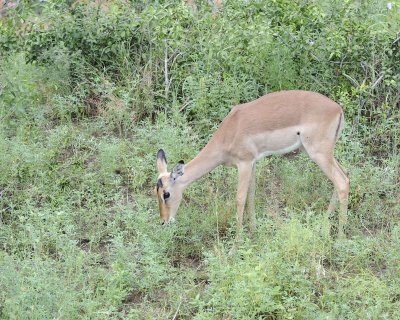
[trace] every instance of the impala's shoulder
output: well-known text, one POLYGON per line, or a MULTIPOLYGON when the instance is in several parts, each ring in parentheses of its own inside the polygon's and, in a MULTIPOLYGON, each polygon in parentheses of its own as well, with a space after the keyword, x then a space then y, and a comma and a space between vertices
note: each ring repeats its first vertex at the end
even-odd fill
POLYGON ((223 120, 220 124, 218 129, 216 133, 215 132, 216 135, 220 134, 220 132, 229 128, 237 127, 240 121, 242 111, 241 110, 241 105, 237 105, 237 106, 232 107, 230 111, 223 120))
POLYGON ((312 91, 298 91, 305 97, 306 97, 317 100, 329 101, 335 103, 332 99, 325 95, 318 92, 312 91))
POLYGON ((230 111, 226 118, 234 119, 238 117, 241 112, 243 105, 235 105, 237 106, 233 106, 230 111))

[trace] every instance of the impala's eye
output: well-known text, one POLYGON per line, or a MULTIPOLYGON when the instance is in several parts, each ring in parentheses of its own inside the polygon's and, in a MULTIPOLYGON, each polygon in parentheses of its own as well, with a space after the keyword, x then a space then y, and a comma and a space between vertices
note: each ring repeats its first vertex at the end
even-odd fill
POLYGON ((169 192, 165 192, 164 190, 163 196, 164 200, 168 199, 170 197, 170 193, 169 192))

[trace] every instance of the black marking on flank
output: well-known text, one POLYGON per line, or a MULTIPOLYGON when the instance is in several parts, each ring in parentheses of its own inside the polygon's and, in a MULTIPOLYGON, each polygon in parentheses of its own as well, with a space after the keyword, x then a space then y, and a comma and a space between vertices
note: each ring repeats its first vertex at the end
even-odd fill
POLYGON ((161 149, 157 152, 157 159, 164 160, 166 163, 167 161, 166 156, 164 151, 165 150, 161 149))
POLYGON ((335 133, 335 140, 337 140, 338 135, 340 126, 342 121, 343 115, 342 111, 339 118, 339 122, 335 133))

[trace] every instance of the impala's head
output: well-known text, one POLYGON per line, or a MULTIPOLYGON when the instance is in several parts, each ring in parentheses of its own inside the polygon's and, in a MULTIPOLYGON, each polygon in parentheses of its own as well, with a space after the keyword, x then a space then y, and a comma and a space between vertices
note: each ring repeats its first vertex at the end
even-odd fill
POLYGON ((165 153, 161 148, 157 154, 157 166, 159 174, 155 190, 158 199, 160 214, 160 218, 161 224, 168 223, 174 221, 176 213, 182 198, 182 194, 183 188, 179 182, 179 178, 184 174, 184 164, 182 160, 173 168, 171 172, 168 172, 167 167, 167 162, 166 158, 165 153))

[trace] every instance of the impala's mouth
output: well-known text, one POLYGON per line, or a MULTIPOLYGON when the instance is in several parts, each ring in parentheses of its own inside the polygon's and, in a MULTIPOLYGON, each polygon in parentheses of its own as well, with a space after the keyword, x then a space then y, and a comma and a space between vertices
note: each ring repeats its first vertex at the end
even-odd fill
POLYGON ((171 217, 167 219, 160 219, 160 224, 162 225, 166 225, 171 224, 175 222, 175 218, 173 217, 171 217))

